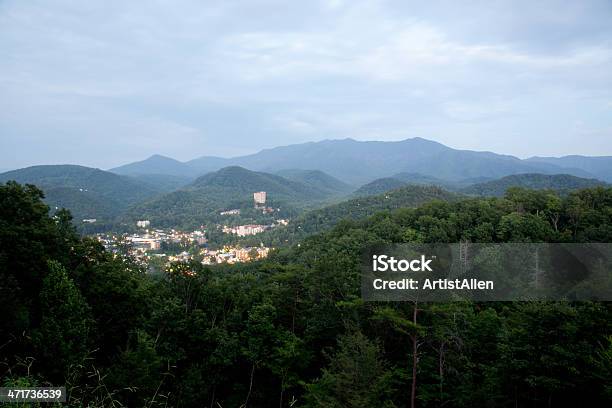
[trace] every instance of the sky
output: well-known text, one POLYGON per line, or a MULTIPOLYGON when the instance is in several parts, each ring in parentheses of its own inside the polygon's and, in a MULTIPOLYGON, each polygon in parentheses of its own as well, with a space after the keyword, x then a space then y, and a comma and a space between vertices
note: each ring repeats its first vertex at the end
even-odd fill
POLYGON ((423 136, 454 148, 491 151, 523 157, 575 154, 612 156, 612 1, 598 1, 381 1, 375 0, 251 1, 154 0, 148 1, 0 0, 0 170, 39 164, 74 163, 105 169, 160 153, 183 161, 204 155, 237 156, 276 146, 327 139, 394 140, 423 136))

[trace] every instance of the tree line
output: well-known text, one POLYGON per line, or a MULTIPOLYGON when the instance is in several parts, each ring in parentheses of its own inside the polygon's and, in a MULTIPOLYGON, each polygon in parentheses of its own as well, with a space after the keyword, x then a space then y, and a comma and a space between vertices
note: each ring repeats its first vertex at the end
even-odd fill
POLYGON ((70 406, 283 407, 461 407, 574 406, 588 399, 593 406, 606 406, 612 399, 612 322, 609 302, 561 302, 415 303, 362 302, 359 287, 360 252, 367 245, 396 242, 609 242, 612 237, 612 189, 593 188, 560 197, 553 192, 512 189, 503 198, 433 201, 418 207, 383 211, 365 219, 340 221, 332 230, 303 239, 298 245, 277 251, 267 261, 209 267, 196 263, 170 265, 163 273, 151 275, 125 257, 106 251, 97 241, 77 236, 65 209, 50 215, 39 188, 10 182, 0 186, 0 376, 3 386, 67 385, 70 406))

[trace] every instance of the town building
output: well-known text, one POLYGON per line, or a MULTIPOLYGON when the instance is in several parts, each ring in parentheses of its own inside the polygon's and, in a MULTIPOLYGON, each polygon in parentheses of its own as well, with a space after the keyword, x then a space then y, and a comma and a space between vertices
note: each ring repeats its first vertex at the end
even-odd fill
POLYGON ((142 228, 146 228, 150 226, 150 221, 148 220, 140 220, 136 222, 137 227, 142 228))
POLYGON ((257 192, 253 193, 253 197, 256 209, 257 208, 261 206, 264 206, 266 202, 266 192, 264 191, 259 191, 261 192, 257 192))
POLYGON ((220 215, 239 215, 241 211, 239 210, 241 209, 233 209, 229 210, 220 212, 220 215))

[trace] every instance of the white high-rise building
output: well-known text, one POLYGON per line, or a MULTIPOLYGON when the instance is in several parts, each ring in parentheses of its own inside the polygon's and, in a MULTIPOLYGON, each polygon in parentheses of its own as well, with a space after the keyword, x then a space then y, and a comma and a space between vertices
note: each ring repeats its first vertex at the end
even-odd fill
POLYGON ((260 191, 262 192, 257 192, 253 193, 253 198, 256 206, 263 205, 265 205, 266 201, 266 192, 264 191, 260 191))
POLYGON ((148 220, 140 220, 136 222, 137 227, 143 228, 147 228, 150 224, 150 221, 148 220))

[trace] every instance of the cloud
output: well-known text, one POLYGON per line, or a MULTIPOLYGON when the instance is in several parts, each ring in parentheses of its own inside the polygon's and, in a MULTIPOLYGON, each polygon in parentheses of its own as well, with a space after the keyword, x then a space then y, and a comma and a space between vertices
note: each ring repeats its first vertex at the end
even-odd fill
POLYGON ((155 152, 187 158, 203 154, 238 154, 276 145, 334 137, 375 138, 388 140, 416 136, 430 137, 457 147, 492 150, 519 155, 612 152, 612 141, 606 144, 600 136, 593 136, 592 146, 572 124, 581 121, 587 129, 609 129, 612 123, 607 106, 612 97, 612 28, 608 22, 612 7, 608 1, 566 2, 501 1, 488 5, 449 2, 353 1, 282 2, 275 0, 221 2, 213 5, 194 0, 140 2, 14 1, 0 2, 0 95, 0 144, 19 151, 1 158, 12 166, 32 164, 30 149, 17 140, 34 140, 52 161, 72 161, 76 151, 58 147, 79 140, 79 163, 110 167, 127 158, 138 159, 155 152), (107 156, 91 153, 103 145, 108 143, 107 156))

